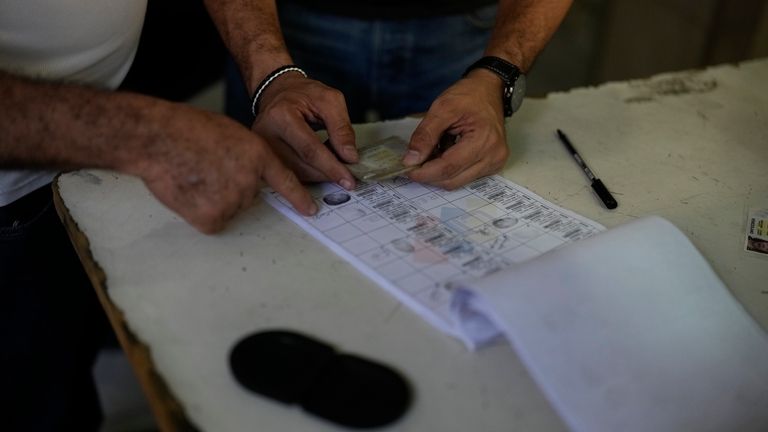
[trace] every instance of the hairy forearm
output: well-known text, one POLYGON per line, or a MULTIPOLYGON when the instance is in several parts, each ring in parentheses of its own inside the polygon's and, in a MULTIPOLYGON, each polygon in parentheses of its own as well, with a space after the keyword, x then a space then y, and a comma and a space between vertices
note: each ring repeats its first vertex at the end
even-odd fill
POLYGON ((317 208, 308 192, 301 186, 295 175, 284 167, 262 139, 225 116, 201 110, 185 105, 129 93, 103 91, 76 85, 43 83, 0 73, 0 157, 0 169, 13 167, 70 169, 81 168, 107 168, 140 177, 149 190, 164 204, 202 232, 211 233, 220 230, 237 211, 250 205, 264 181, 285 197, 301 214, 312 215, 317 208))
POLYGON ((572 0, 500 0, 496 23, 485 54, 503 58, 518 66, 526 72, 530 69, 536 57, 543 49, 556 30, 572 3, 572 0))
POLYGON ((135 94, 110 92, 77 85, 50 83, 31 80, 0 72, 0 139, 0 168, 36 168, 69 169, 85 167, 107 168, 130 172, 140 163, 141 156, 151 148, 158 137, 155 125, 163 122, 163 113, 168 111, 168 103, 135 94))
POLYGON ((280 66, 292 63, 283 39, 278 20, 275 0, 205 0, 206 6, 221 35, 224 42, 239 66, 248 89, 251 94, 261 80, 272 71, 280 66))

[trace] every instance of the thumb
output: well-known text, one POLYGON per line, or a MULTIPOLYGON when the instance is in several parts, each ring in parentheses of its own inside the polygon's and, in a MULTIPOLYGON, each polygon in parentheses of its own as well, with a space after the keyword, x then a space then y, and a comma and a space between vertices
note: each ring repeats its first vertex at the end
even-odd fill
POLYGON ((408 149, 403 159, 403 164, 407 166, 412 166, 420 164, 427 160, 436 146, 437 146, 443 133, 453 125, 453 119, 443 114, 437 114, 430 110, 414 131, 411 137, 408 149))

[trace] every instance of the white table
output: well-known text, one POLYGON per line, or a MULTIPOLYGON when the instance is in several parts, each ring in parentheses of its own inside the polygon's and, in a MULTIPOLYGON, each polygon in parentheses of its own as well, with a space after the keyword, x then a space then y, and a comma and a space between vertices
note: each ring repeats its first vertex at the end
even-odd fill
MULTIPOLYGON (((346 430, 245 391, 237 385, 229 371, 227 357, 233 343, 247 333, 266 328, 288 328, 313 335, 342 349, 395 366, 409 378, 415 389, 416 401, 406 416, 385 431, 562 431, 565 427, 510 348, 502 344, 477 353, 468 352, 461 343, 437 331, 265 203, 259 202, 242 214, 220 235, 203 236, 158 203, 138 179, 105 171, 88 171, 65 174, 58 179, 58 208, 144 386, 163 430, 244 431, 325 431, 346 430)), ((611 84, 557 93, 540 100, 528 99, 506 128, 512 156, 501 174, 554 202, 610 227, 651 213, 665 217, 687 234, 742 304, 764 329, 768 329, 768 261, 742 251, 747 207, 768 207, 768 59, 732 66, 658 76, 649 80, 611 84), (590 189, 586 178, 553 134, 557 127, 564 130, 620 203, 615 211, 604 210, 590 189)))

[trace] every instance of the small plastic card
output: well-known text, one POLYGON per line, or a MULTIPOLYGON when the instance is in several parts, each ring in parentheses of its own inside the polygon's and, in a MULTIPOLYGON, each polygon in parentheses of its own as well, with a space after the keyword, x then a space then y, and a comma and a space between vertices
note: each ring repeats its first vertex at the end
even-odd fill
POLYGON ((408 143, 402 138, 395 136, 391 136, 386 138, 368 143, 358 148, 359 158, 359 162, 355 164, 348 164, 346 165, 352 174, 358 179, 364 181, 379 181, 400 175, 417 167, 415 166, 406 166, 402 164, 402 159, 408 147, 408 143))
POLYGON ((747 221, 746 229, 745 250, 768 257, 768 208, 753 208, 749 210, 747 221))

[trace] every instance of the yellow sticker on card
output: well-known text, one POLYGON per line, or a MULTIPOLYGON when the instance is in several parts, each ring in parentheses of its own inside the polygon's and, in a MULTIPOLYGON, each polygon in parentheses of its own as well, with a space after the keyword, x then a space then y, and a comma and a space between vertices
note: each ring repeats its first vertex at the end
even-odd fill
POLYGON ((745 250, 761 254, 768 256, 768 209, 753 209, 755 208, 749 210, 746 229, 745 250))

